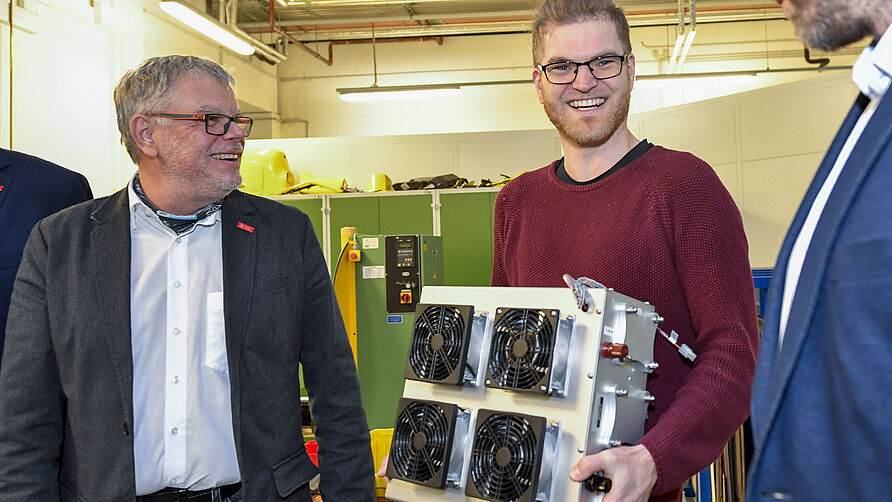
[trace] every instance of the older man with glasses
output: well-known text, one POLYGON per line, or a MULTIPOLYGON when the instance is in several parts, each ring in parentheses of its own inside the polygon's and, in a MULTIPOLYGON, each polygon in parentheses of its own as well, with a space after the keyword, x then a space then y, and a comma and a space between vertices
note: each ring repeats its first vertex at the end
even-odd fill
POLYGON ((746 418, 758 340, 753 288, 741 216, 727 190, 707 163, 688 153, 669 150, 636 138, 626 125, 636 69, 624 12, 608 0, 545 0, 532 27, 535 88, 546 113, 558 131, 565 156, 540 169, 523 174, 502 188, 495 203, 493 286, 563 287, 562 275, 587 276, 632 297, 651 302, 663 317, 662 327, 694 350, 689 360, 662 339, 655 341, 654 354, 659 367, 649 378, 647 389, 656 398, 647 415, 645 435, 637 445, 616 447, 580 460, 569 476, 580 482, 599 470, 613 482, 607 501, 680 500, 683 482, 717 458, 725 444, 746 418))
POLYGON ((170 56, 150 59, 123 77, 114 94, 122 142, 139 169, 125 190, 63 212, 40 222, 29 238, 13 293, 0 383, 0 501, 233 501, 310 500, 308 482, 321 472, 320 488, 327 501, 375 501, 369 438, 355 367, 319 244, 307 216, 296 209, 240 192, 239 163, 253 120, 240 115, 231 76, 216 63, 196 57, 170 56), (302 433, 299 363, 310 395, 320 453, 318 470, 305 452, 302 433))

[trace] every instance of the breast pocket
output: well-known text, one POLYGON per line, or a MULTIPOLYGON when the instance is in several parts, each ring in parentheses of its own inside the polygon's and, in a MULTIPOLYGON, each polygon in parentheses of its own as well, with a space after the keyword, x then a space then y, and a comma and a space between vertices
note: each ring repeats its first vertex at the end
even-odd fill
POLYGON ((207 294, 207 317, 205 351, 205 366, 224 373, 228 373, 225 333, 225 324, 223 292, 216 292, 207 294))

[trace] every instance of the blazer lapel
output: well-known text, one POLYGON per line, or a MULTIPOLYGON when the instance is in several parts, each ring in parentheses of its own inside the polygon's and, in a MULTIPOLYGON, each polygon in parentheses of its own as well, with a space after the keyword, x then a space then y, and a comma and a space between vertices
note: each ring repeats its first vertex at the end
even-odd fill
POLYGON ((118 192, 110 197, 94 211, 91 217, 93 221, 89 253, 90 267, 93 277, 93 293, 97 301, 95 307, 104 321, 106 328, 102 331, 109 347, 110 359, 122 377, 118 379, 121 394, 125 402, 125 409, 132 410, 132 391, 133 371, 130 322, 130 233, 129 229, 130 217, 127 189, 118 192))
POLYGON ((222 209, 222 245, 225 329, 234 427, 237 452, 241 455, 242 449, 240 443, 240 419, 239 364, 243 339, 245 335, 252 302, 256 257, 256 245, 254 208, 242 193, 235 191, 226 197, 222 209))
MULTIPOLYGON (((786 381, 778 381, 777 354, 777 344, 782 300, 786 277, 786 272, 792 248, 816 196, 832 168, 849 134, 869 101, 866 96, 860 95, 854 103, 824 157, 793 219, 781 247, 777 261, 773 271, 763 326, 763 333, 756 373, 754 379, 751 406, 755 444, 761 445, 775 414, 780 397, 786 385, 786 381)), ((791 333, 789 321, 785 338, 791 333)))

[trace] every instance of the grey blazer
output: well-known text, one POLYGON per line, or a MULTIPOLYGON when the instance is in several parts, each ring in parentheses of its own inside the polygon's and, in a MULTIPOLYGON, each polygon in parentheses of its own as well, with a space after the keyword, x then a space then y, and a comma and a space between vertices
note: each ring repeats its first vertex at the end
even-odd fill
MULTIPOLYGON (((132 386, 133 374, 130 339, 130 247, 127 191, 71 208, 40 221, 29 238, 15 283, 7 329, 7 347, 0 368, 0 501, 118 501, 135 499, 132 386)), ((308 217, 294 208, 235 191, 226 198, 222 210, 222 240, 225 322, 234 432, 242 483, 242 498, 247 501, 310 501, 307 482, 318 473, 304 449, 301 427, 298 362, 302 363, 317 430, 323 496, 332 501, 374 501, 373 464, 356 371, 323 256, 308 217)))

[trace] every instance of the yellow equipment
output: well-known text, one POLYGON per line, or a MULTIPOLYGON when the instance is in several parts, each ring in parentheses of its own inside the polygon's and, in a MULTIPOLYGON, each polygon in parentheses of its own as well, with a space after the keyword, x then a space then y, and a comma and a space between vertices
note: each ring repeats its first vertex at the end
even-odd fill
POLYGON ((342 227, 341 232, 341 252, 338 259, 333 282, 335 292, 353 354, 354 361, 358 366, 357 345, 356 310, 355 269, 357 259, 353 259, 352 253, 359 253, 355 246, 356 227, 342 227))
POLYGON ((372 174, 369 183, 366 188, 366 192, 393 191, 392 180, 387 174, 372 174))
POLYGON ((302 182, 279 193, 282 194, 294 193, 309 194, 321 194, 338 193, 348 191, 349 187, 346 178, 325 178, 317 177, 305 170, 301 175, 302 182))
POLYGON ((240 168, 242 179, 241 190, 247 193, 264 196, 281 194, 296 184, 298 180, 290 170, 286 156, 281 150, 271 149, 246 149, 243 153, 240 168))

